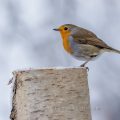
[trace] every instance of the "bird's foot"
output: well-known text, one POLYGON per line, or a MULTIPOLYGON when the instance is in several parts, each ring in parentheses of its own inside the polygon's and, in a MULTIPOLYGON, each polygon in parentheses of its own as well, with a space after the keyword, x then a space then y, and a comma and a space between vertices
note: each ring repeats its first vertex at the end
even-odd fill
POLYGON ((89 67, 84 67, 88 70, 86 71, 89 71, 89 67))
POLYGON ((79 66, 82 67, 83 67, 87 69, 87 71, 89 71, 89 67, 87 67, 83 64, 79 66))

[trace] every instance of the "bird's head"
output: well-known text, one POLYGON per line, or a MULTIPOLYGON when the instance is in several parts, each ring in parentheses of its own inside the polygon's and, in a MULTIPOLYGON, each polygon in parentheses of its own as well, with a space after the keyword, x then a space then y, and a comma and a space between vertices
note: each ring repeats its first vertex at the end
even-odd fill
POLYGON ((76 26, 72 24, 66 24, 62 25, 57 28, 56 28, 52 30, 59 31, 60 32, 62 36, 69 35, 73 32, 72 31, 78 26, 76 26))

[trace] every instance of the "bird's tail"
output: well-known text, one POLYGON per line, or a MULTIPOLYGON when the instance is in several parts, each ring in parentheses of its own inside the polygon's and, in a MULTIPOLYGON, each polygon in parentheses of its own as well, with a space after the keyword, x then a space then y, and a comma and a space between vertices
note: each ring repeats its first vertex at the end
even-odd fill
POLYGON ((112 52, 120 54, 120 50, 115 49, 111 47, 109 48, 111 49, 106 49, 110 52, 112 52))

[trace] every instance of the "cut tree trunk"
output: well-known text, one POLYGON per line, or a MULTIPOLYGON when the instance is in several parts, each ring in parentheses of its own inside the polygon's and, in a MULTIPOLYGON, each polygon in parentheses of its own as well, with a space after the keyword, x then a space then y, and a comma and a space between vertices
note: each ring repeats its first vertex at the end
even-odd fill
POLYGON ((13 76, 15 80, 14 83, 13 93, 12 106, 11 114, 10 116, 11 120, 91 120, 90 107, 89 91, 87 77, 87 70, 83 68, 64 68, 60 69, 60 68, 56 69, 55 68, 51 69, 44 69, 32 70, 18 71, 14 72, 14 76, 13 76))

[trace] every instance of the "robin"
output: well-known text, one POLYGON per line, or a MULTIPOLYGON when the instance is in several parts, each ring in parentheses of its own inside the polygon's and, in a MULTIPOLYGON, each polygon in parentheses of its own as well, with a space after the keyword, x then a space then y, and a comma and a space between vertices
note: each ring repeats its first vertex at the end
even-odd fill
POLYGON ((84 68, 87 63, 95 58, 105 52, 114 52, 120 54, 120 51, 111 47, 108 45, 94 34, 94 33, 88 30, 81 27, 76 26, 76 25, 69 24, 65 24, 61 26, 58 28, 52 30, 58 31, 60 32, 63 42, 64 49, 70 54, 74 57, 79 60, 84 60, 85 62, 80 66, 84 68))

